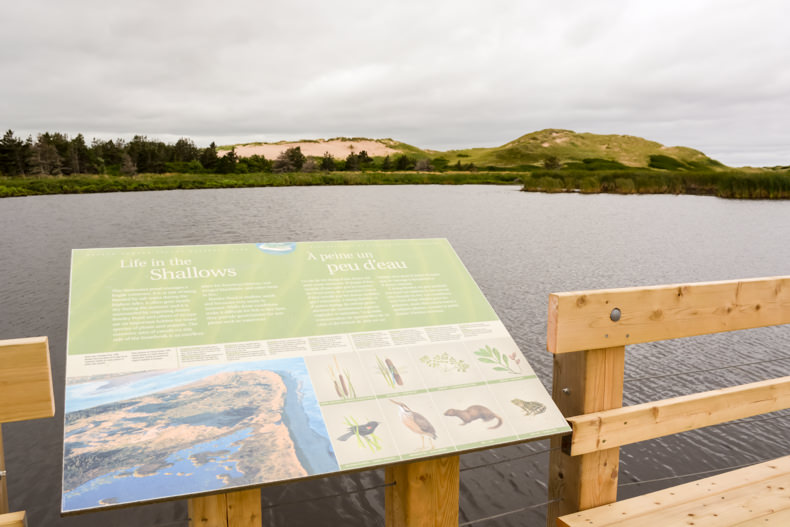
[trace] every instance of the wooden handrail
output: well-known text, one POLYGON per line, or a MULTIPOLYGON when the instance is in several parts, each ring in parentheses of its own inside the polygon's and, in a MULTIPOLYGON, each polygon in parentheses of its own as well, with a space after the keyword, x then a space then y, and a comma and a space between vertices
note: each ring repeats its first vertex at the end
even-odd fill
POLYGON ((729 331, 790 323, 790 276, 757 279, 576 292, 550 294, 549 301, 547 349, 555 354, 633 344, 729 331))
POLYGON ((621 408, 625 345, 790 323, 790 276, 747 280, 659 286, 550 294, 549 299, 547 349, 554 354, 553 398, 564 415, 572 415, 573 436, 562 439, 553 438, 548 481, 549 499, 547 525, 553 526, 558 516, 614 502, 617 496, 619 447, 633 442, 790 407, 790 384, 786 378, 625 408, 621 408), (738 404, 746 408, 729 408, 738 404))
POLYGON ((611 448, 748 417, 790 408, 790 376, 646 403, 568 418, 573 428, 570 455, 574 456, 611 448))

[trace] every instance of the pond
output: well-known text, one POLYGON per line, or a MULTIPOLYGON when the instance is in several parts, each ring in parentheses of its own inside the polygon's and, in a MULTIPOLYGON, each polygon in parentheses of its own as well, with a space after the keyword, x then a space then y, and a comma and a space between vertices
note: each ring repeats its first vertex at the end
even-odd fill
MULTIPOLYGON (((226 189, 8 198, 0 200, 0 335, 2 339, 47 335, 50 341, 57 411, 55 418, 8 424, 3 427, 11 510, 27 509, 31 525, 65 526, 138 525, 172 526, 188 524, 185 500, 60 519, 64 376, 70 257, 72 248, 329 240, 440 237, 448 239, 544 383, 550 388, 552 358, 545 348, 547 301, 550 292, 785 275, 790 274, 790 201, 728 201, 711 197, 658 195, 635 196, 522 193, 514 186, 368 186, 226 189)), ((626 362, 625 405, 790 374, 790 328, 778 327, 629 347, 626 362)), ((621 452, 620 498, 688 481, 680 477, 774 457, 790 447, 790 411, 756 421, 729 424, 626 447, 621 452)), ((461 457, 461 522, 489 526, 544 524, 546 494, 548 443, 543 441, 467 454, 461 457)), ((349 526, 383 525, 383 471, 368 471, 263 489, 264 525, 342 524, 349 526)))

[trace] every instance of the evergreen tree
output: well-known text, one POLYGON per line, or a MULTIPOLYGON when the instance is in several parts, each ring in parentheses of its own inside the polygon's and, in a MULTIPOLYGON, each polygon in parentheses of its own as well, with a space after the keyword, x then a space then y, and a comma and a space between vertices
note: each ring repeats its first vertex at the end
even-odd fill
POLYGON ((30 150, 31 145, 14 136, 13 131, 9 129, 0 140, 0 173, 9 176, 21 176, 26 174, 26 170, 29 162, 30 150))
POLYGON ((405 155, 401 155, 396 159, 395 166, 396 170, 410 170, 412 167, 412 160, 405 155))
POLYGON ((345 171, 358 171, 360 168, 360 156, 354 153, 352 151, 347 157, 345 161, 345 171))
POLYGON ((191 139, 187 138, 180 138, 175 144, 172 149, 172 156, 171 161, 176 162, 190 162, 198 159, 200 152, 191 139))
POLYGON ((382 162, 381 169, 384 170, 390 170, 392 167, 389 155, 387 155, 382 162))
POLYGON ((199 161, 204 168, 208 170, 214 170, 217 164, 218 160, 216 145, 213 141, 209 146, 202 151, 199 161))
POLYGON ((333 157, 328 153, 330 152, 325 152, 321 160, 320 169, 323 171, 334 171, 336 167, 333 157))
POLYGON ((222 174, 227 174, 235 172, 238 159, 237 155, 233 147, 230 152, 228 152, 223 156, 219 157, 216 166, 216 172, 222 174))
POLYGON ((362 150, 358 155, 359 164, 361 168, 365 168, 369 166, 373 161, 373 159, 369 156, 365 150, 362 150))

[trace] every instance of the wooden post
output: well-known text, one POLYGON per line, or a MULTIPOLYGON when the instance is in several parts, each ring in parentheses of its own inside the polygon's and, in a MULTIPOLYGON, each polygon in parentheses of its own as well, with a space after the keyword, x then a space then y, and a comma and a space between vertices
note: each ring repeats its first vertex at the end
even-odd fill
POLYGON ((428 460, 405 463, 387 467, 385 481, 392 484, 385 489, 385 518, 387 527, 439 527, 458 526, 460 477, 459 456, 455 455, 428 460))
POLYGON ((189 527, 262 527, 261 504, 261 495, 259 488, 249 490, 212 495, 188 499, 189 527))
POLYGON ((4 452, 2 432, 2 425, 0 425, 0 477, 0 501, 0 514, 4 514, 9 512, 9 507, 7 487, 7 479, 4 452))
MULTIPOLYGON (((554 355, 553 399, 564 415, 573 416, 621 407, 622 403, 625 351, 624 346, 558 354, 554 355)), ((558 516, 616 501, 619 458, 619 447, 572 457, 562 451, 562 438, 552 438, 549 474, 549 501, 559 500, 548 505, 547 526, 554 527, 558 516)))

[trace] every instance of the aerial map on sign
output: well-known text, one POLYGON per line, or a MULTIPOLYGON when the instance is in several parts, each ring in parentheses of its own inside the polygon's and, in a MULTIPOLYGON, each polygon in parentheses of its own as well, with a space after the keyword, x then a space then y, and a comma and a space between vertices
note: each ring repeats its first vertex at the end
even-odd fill
POLYGON ((66 513, 252 486, 481 448, 567 432, 567 423, 454 251, 445 239, 250 244, 73 250, 72 259, 66 387, 62 511, 66 513))

